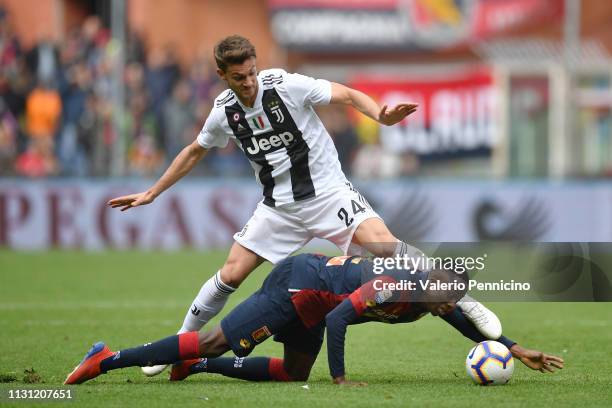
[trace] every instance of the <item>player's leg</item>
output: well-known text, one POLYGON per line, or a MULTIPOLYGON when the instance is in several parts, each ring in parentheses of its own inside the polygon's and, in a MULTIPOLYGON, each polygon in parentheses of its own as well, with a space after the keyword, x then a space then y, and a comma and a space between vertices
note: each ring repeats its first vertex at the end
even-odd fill
POLYGON ((316 359, 314 355, 300 353, 285 346, 284 358, 264 357, 229 357, 205 358, 194 360, 183 361, 174 365, 172 370, 170 379, 174 381, 181 380, 190 375, 198 373, 218 374, 228 377, 241 379, 249 381, 307 381, 310 371, 316 359))
MULTIPOLYGON (((306 244, 312 238, 295 215, 270 207, 260 203, 251 218, 242 230, 234 235, 235 242, 223 267, 211 278, 204 284, 188 310, 179 333, 199 330, 211 319, 218 314, 225 304, 228 298, 249 274, 266 259, 274 264, 285 258, 306 244)), ((167 366, 160 365, 152 367, 143 367, 142 371, 145 375, 153 376, 162 372, 167 366)))
POLYGON ((307 381, 310 375, 311 370, 321 349, 323 342, 325 327, 323 323, 314 328, 306 328, 300 319, 295 319, 293 322, 287 325, 275 335, 274 340, 284 344, 284 358, 271 362, 271 372, 276 381, 307 381))
MULTIPOLYGON (((266 279, 260 289, 240 304, 221 321, 220 327, 205 333, 190 332, 174 335, 158 341, 113 353, 104 343, 98 343, 90 350, 82 361, 69 375, 66 380, 66 384, 78 384, 114 369, 135 366, 164 365, 175 362, 197 359, 199 357, 217 357, 230 349, 239 357, 245 357, 259 344, 298 318, 292 303, 288 287, 288 282, 292 265, 292 259, 288 258, 277 266, 266 279)), ((181 374, 173 371, 172 379, 182 379, 191 373, 189 369, 181 374)))
POLYGON ((168 364, 179 361, 193 359, 200 357, 216 357, 228 351, 230 347, 219 327, 211 331, 202 333, 190 332, 170 336, 155 342, 113 352, 103 343, 98 343, 93 346, 82 361, 66 378, 65 384, 79 384, 112 370, 129 367, 157 364, 168 364))
POLYGON ((353 248, 361 250, 363 248, 375 255, 381 257, 391 257, 396 255, 423 256, 422 251, 399 240, 391 233, 379 215, 372 208, 365 198, 349 183, 337 191, 317 197, 300 211, 307 229, 316 237, 326 239, 334 243, 346 254, 358 254, 351 252, 353 248))
POLYGON ((419 249, 404 242, 396 238, 391 232, 381 218, 377 217, 370 217, 359 223, 352 236, 351 243, 355 244, 367 250, 376 256, 381 257, 407 256, 410 257, 423 257, 424 253, 419 249))
POLYGON ((242 230, 234 235, 235 242, 232 247, 226 261, 221 270, 204 284, 186 314, 182 327, 178 333, 198 330, 211 319, 216 316, 225 304, 230 294, 243 282, 246 277, 265 260, 275 264, 285 258, 305 244, 310 238, 307 232, 296 217, 280 210, 269 207, 260 203, 253 215, 242 230))
MULTIPOLYGON (((222 268, 214 275, 205 282, 191 304, 185 316, 182 326, 178 332, 179 334, 194 331, 199 331, 206 323, 220 312, 226 303, 229 297, 249 274, 265 260, 252 251, 235 242, 230 250, 228 257, 222 268)), ((163 372, 168 365, 157 365, 142 368, 143 373, 148 376, 154 376, 163 372)))
MULTIPOLYGON (((347 184, 346 188, 326 196, 318 197, 302 212, 308 229, 312 231, 315 236, 330 240, 347 255, 361 255, 364 249, 380 257, 421 257, 425 256, 422 251, 396 238, 390 231, 381 218, 371 207, 365 198, 351 185, 347 184)), ((488 338, 494 339, 501 335, 501 323, 495 314, 480 303, 467 295, 457 303, 468 319, 488 338)))
MULTIPOLYGON (((412 257, 425 257, 424 253, 417 248, 403 242, 394 237, 380 218, 369 218, 362 222, 355 231, 352 242, 364 248, 378 256, 385 257, 403 256, 412 257), (395 243, 390 245, 386 243, 395 243)), ((496 314, 468 295, 466 295, 456 303, 463 313, 478 329, 487 339, 497 339, 502 333, 502 328, 501 323, 496 314)))
POLYGON ((179 333, 194 331, 198 331, 211 319, 219 313, 226 303, 229 297, 249 274, 265 260, 254 252, 235 242, 230 250, 228 257, 220 271, 204 283, 188 310, 179 333))
POLYGON ((311 370, 316 360, 317 356, 316 354, 305 353, 292 349, 289 345, 285 345, 284 350, 284 356, 283 360, 277 359, 276 363, 276 367, 271 368, 275 381, 307 381, 310 375, 311 370))
MULTIPOLYGON (((365 248, 377 256, 386 257, 403 256, 412 257, 425 257, 424 253, 417 248, 403 242, 394 237, 380 218, 369 218, 362 222, 355 231, 352 242, 360 246, 365 248), (386 243, 395 243, 390 245, 386 243)), ((463 313, 478 329, 482 335, 489 339, 497 339, 502 333, 502 328, 501 323, 496 314, 468 295, 466 295, 456 303, 463 313)))
MULTIPOLYGON (((171 375, 171 380, 180 380, 191 374, 200 373, 213 373, 235 378, 251 381, 306 381, 322 345, 324 328, 323 326, 310 330, 305 328, 297 316, 293 314, 282 314, 293 319, 278 330, 274 338, 278 342, 284 343, 284 358, 262 357, 246 357, 202 359, 183 362, 174 366, 171 375)), ((252 336, 248 336, 248 329, 240 335, 231 327, 240 321, 232 317, 232 323, 225 325, 230 338, 242 337, 240 341, 249 343, 256 340, 252 336)), ((267 319, 266 329, 274 326, 271 319, 267 319)), ((257 305, 253 302, 251 307, 257 305)))
MULTIPOLYGON (((261 288, 233 310, 222 320, 221 325, 225 340, 237 357, 229 358, 202 359, 182 362, 173 366, 171 380, 181 380, 194 373, 211 373, 253 381, 288 381, 290 377, 286 375, 285 367, 293 374, 300 374, 295 379, 302 379, 304 371, 300 371, 299 364, 294 357, 294 353, 290 353, 288 360, 268 357, 258 357, 246 358, 253 348, 273 335, 291 349, 298 348, 297 352, 303 352, 299 348, 301 342, 312 342, 305 328, 300 323, 291 300, 291 293, 287 290, 294 258, 288 258, 277 265, 264 282, 261 288)), ((305 351, 316 356, 322 341, 322 332, 315 338, 318 348, 311 346, 305 351)))
POLYGON ((459 308, 457 308, 444 315, 440 315, 440 317, 450 324, 463 334, 464 336, 469 338, 478 343, 487 340, 495 340, 505 345, 510 348, 515 342, 502 335, 501 331, 495 338, 487 337, 476 327, 472 321, 468 319, 465 312, 459 308))

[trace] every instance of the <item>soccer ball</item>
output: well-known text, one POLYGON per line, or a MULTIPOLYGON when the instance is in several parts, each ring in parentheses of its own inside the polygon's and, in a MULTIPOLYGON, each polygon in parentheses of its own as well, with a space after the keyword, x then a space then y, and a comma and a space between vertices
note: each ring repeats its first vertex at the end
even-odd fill
POLYGON ((514 361, 511 353, 507 347, 500 343, 495 341, 485 341, 478 344, 471 349, 466 359, 466 369, 467 373, 476 384, 485 385, 502 385, 507 383, 510 379, 514 370, 514 361))

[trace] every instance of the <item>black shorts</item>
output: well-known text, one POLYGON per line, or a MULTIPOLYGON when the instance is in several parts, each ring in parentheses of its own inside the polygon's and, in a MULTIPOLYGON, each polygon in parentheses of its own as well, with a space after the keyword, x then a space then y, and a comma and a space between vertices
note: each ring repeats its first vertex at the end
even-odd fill
POLYGON ((280 342, 295 351, 316 356, 319 352, 323 343, 324 325, 308 330, 302 323, 294 308, 288 286, 292 265, 292 258, 287 258, 276 266, 264 282, 260 289, 232 310, 221 322, 221 328, 234 354, 239 357, 246 357, 260 343, 273 335, 275 341, 280 342))

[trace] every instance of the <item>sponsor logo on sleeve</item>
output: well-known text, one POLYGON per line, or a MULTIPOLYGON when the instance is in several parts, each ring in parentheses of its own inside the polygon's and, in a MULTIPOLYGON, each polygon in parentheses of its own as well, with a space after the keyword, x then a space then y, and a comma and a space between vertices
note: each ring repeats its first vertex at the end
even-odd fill
POLYGON ((254 341, 258 343, 259 343, 266 339, 272 335, 270 331, 267 326, 264 326, 254 331, 251 335, 254 341))
POLYGON ((242 348, 245 349, 249 349, 251 348, 251 344, 249 340, 242 338, 239 343, 242 348))

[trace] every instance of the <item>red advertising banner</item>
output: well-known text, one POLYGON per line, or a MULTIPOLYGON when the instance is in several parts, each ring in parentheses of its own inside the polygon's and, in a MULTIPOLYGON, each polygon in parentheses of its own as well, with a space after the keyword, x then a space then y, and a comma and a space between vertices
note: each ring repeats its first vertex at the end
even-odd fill
POLYGON ((435 77, 423 78, 399 78, 359 76, 352 79, 349 85, 373 97, 382 104, 395 104, 401 102, 415 102, 419 104, 419 109, 400 124, 392 127, 381 127, 380 140, 383 146, 390 151, 399 152, 409 151, 426 156, 430 155, 447 157, 459 154, 479 154, 488 153, 495 142, 495 116, 496 102, 491 69, 487 67, 477 67, 435 77))
POLYGON ((268 0, 268 7, 274 10, 276 9, 291 8, 307 8, 330 9, 393 9, 397 8, 400 1, 398 0, 268 0))
POLYGON ((524 23, 536 21, 544 23, 552 20, 561 21, 564 11, 564 1, 527 0, 497 0, 493 1, 478 1, 479 10, 472 24, 471 36, 475 39, 480 39, 488 37, 524 23))

